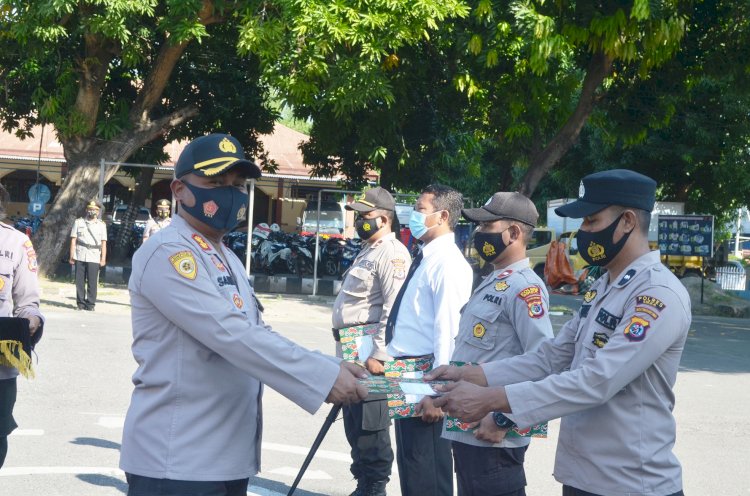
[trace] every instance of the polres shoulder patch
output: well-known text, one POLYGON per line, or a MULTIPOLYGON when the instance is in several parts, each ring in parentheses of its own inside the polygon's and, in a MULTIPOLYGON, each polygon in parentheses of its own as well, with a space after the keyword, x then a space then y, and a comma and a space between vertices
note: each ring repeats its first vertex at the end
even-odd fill
POLYGON ((194 280, 197 276, 197 265, 193 253, 190 251, 184 250, 186 251, 181 251, 174 254, 169 257, 170 262, 179 275, 190 280, 194 280))

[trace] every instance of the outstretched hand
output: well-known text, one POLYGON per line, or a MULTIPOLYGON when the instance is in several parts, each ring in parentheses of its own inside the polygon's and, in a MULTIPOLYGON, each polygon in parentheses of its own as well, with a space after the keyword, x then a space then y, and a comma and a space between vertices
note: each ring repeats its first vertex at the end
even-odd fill
POLYGON ((457 418, 463 422, 478 422, 491 411, 509 411, 509 407, 503 387, 489 388, 470 383, 463 380, 459 382, 436 386, 439 391, 443 392, 443 395, 433 400, 434 406, 441 408, 450 415, 457 418))
POLYGON ((364 368, 349 362, 343 361, 340 364, 340 370, 337 378, 326 400, 328 403, 348 405, 359 402, 366 398, 368 393, 366 387, 359 383, 358 379, 366 379, 368 375, 364 368))
POLYGON ((467 365, 459 367, 453 365, 449 366, 445 365, 441 365, 424 375, 424 379, 428 381, 440 380, 457 381, 464 381, 483 386, 487 386, 487 379, 481 366, 475 365, 467 365))

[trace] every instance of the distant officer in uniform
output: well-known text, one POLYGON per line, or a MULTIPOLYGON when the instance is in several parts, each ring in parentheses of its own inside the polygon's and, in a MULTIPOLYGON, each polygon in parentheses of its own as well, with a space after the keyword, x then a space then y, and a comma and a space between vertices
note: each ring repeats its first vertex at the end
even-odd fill
POLYGON ((106 244, 107 238, 107 231, 105 223, 98 218, 100 208, 97 202, 93 200, 86 205, 86 213, 85 218, 77 218, 71 231, 70 256, 69 263, 75 266, 75 273, 77 300, 77 309, 82 310, 94 311, 97 295, 99 269, 106 265, 107 248, 106 244))
POLYGON ((166 199, 159 199, 156 204, 156 212, 157 216, 156 219, 149 219, 144 229, 142 242, 144 242, 151 236, 160 230, 166 227, 170 224, 171 220, 170 213, 171 215, 171 203, 166 199))
POLYGON ((673 274, 661 264, 659 251, 650 251, 647 237, 651 211, 654 205, 656 181, 630 170, 610 170, 583 177, 578 200, 556 209, 557 215, 584 219, 577 236, 581 256, 590 264, 608 269, 590 288, 577 315, 562 328, 555 338, 544 342, 535 352, 474 367, 443 369, 430 376, 469 381, 447 386, 448 393, 434 401, 455 416, 468 421, 481 419, 488 411, 506 412, 506 420, 524 427, 562 416, 554 476, 563 486, 563 496, 619 495, 642 496, 682 495, 681 466, 672 451, 675 442, 674 397, 673 388, 691 320, 690 301, 686 290, 673 274))
MULTIPOLYGON (((373 349, 369 356, 360 358, 370 373, 382 376, 384 372, 384 362, 392 358, 386 353, 385 336, 385 327, 392 307, 405 278, 411 263, 409 252, 392 231, 395 214, 395 202, 388 190, 378 187, 367 191, 363 198, 345 207, 349 210, 354 210, 358 215, 355 225, 357 233, 365 242, 363 248, 344 277, 341 288, 334 304, 332 318, 334 338, 337 342, 337 355, 341 356, 340 333, 347 328, 364 324, 377 329, 373 337, 373 349)), ((389 429, 390 423, 385 395, 370 395, 366 401, 344 409, 344 426, 351 448, 352 460, 351 471, 357 481, 357 489, 351 494, 358 496, 371 496, 386 495, 385 489, 390 476, 394 456, 391 446, 389 429)))
POLYGON ((324 401, 344 404, 362 400, 368 393, 357 379, 368 376, 360 367, 301 347, 272 331, 262 320, 260 306, 239 259, 220 240, 245 216, 247 203, 246 179, 260 177, 260 169, 245 157, 239 142, 229 135, 213 134, 196 139, 186 146, 176 164, 171 188, 180 210, 169 226, 155 234, 153 242, 146 243, 135 253, 129 285, 132 306, 133 354, 139 366, 133 377, 134 389, 125 421, 120 462, 129 483, 129 496, 246 495, 248 478, 259 471, 262 423, 261 400, 265 383, 312 414, 324 401))
MULTIPOLYGON (((0 222, 0 317, 15 317, 28 319, 32 343, 38 342, 43 330, 44 319, 39 310, 40 297, 37 276, 36 254, 28 237, 7 224, 0 222)), ((7 436, 18 426, 13 417, 13 410, 16 400, 18 369, 11 366, 0 365, 0 467, 2 467, 8 450, 7 436)), ((5 206, 9 201, 9 196, 4 187, 0 184, 0 221, 5 219, 5 206)), ((0 333, 0 343, 4 344, 5 339, 0 333)), ((0 358, 0 363, 8 363, 0 358)))
MULTIPOLYGON (((483 207, 462 210, 464 217, 480 225, 472 241, 478 253, 494 270, 477 287, 462 312, 452 360, 465 363, 484 363, 523 354, 534 350, 545 340, 553 337, 552 327, 548 316, 549 298, 545 284, 530 267, 529 259, 525 255, 526 247, 538 218, 538 213, 532 201, 518 192, 498 192, 493 195, 483 207)), ((474 433, 447 430, 444 425, 443 438, 451 439, 457 480, 458 496, 525 496, 526 480, 523 465, 526 451, 530 441, 529 437, 504 438, 507 428, 496 423, 494 414, 487 414, 474 433)))

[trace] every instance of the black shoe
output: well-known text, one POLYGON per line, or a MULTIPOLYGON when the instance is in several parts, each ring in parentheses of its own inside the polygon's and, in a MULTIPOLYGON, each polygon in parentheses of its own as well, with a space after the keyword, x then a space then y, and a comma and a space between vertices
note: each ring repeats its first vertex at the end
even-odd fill
POLYGON ((90 311, 94 312, 92 311, 94 311, 94 307, 92 306, 90 307, 86 307, 85 310, 90 311))
POLYGON ((355 491, 350 494, 349 496, 364 496, 365 494, 365 490, 367 485, 365 479, 363 478, 359 478, 361 479, 356 479, 357 481, 357 485, 355 491))
POLYGON ((363 494, 363 496, 386 496, 386 488, 388 480, 368 481, 363 494))

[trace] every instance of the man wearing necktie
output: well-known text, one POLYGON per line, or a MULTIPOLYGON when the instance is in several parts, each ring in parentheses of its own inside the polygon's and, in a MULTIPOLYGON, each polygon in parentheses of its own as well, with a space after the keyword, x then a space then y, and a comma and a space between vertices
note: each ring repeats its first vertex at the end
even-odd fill
MULTIPOLYGON (((449 363, 452 354, 462 305, 470 298, 473 275, 471 269, 455 242, 454 230, 461 213, 463 198, 459 192, 447 186, 431 185, 422 191, 415 206, 409 225, 413 235, 422 242, 421 251, 413 261, 411 269, 391 311, 386 328, 387 353, 396 359, 415 358, 432 358, 434 367, 449 363)), ((453 494, 452 465, 450 442, 441 438, 443 411, 433 407, 429 398, 420 403, 421 416, 395 420, 397 459, 402 495, 406 496, 427 494, 441 496, 453 494)))

